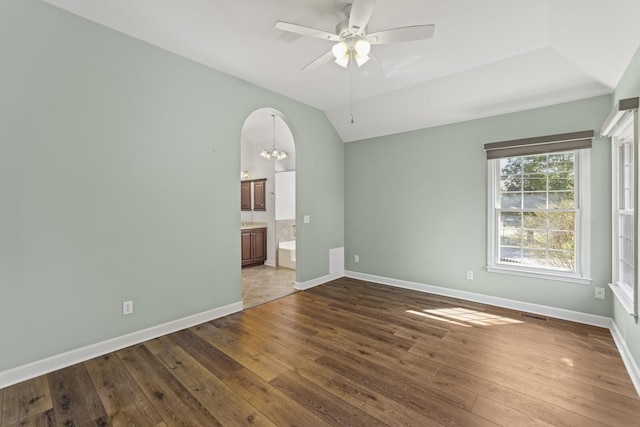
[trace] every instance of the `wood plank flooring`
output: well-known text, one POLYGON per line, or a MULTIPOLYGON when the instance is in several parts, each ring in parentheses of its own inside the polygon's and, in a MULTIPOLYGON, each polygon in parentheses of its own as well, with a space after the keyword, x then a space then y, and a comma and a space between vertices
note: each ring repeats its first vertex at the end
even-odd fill
POLYGON ((0 426, 238 426, 323 426, 327 425, 378 426, 640 426, 640 402, 608 330, 559 320, 529 318, 515 311, 344 278, 333 282, 120 351, 0 390, 0 426))

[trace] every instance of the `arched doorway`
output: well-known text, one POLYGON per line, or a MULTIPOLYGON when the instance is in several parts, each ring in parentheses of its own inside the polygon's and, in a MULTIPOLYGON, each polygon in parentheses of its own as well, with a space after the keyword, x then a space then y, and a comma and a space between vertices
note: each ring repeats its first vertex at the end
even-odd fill
POLYGON ((240 148, 241 152, 240 175, 243 198, 241 209, 242 267, 241 279, 243 304, 247 308, 293 293, 296 275, 296 220, 295 216, 296 196, 295 184, 296 168, 296 156, 293 135, 282 113, 272 108, 261 108, 251 113, 244 122, 241 134, 240 148), (276 154, 286 152, 285 158, 276 154), (275 147, 276 153, 271 153, 275 147))

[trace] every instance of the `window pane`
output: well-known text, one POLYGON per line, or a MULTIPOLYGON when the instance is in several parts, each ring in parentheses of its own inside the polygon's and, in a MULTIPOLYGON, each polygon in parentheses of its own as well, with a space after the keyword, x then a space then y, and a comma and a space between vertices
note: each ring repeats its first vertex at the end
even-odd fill
POLYGON ((548 175, 549 179, 549 184, 548 189, 552 191, 557 190, 574 190, 574 175, 571 173, 567 173, 563 172, 561 173, 554 173, 548 175))
POLYGON ((500 262, 515 264, 522 264, 522 250, 519 246, 518 248, 512 247, 500 247, 500 262))
POLYGON ((500 223, 503 228, 516 228, 520 229, 522 225, 522 212, 500 212, 500 223))
POLYGON ((520 209, 522 202, 522 197, 521 193, 501 193, 501 197, 500 206, 503 209, 508 209, 513 208, 520 209))
POLYGON ((549 212, 549 229, 554 230, 575 230, 575 212, 549 212))
POLYGON ((524 228, 527 229, 547 229, 547 212, 523 212, 524 228))
POLYGON ((526 265, 538 267, 547 267, 547 259, 546 250, 542 249, 523 249, 523 263, 526 265))
POLYGON ((555 172, 568 171, 566 172, 572 171, 571 172, 575 169, 574 160, 576 155, 572 152, 568 152, 564 153, 556 153, 548 155, 548 171, 552 173, 555 172))
POLYGON ((518 175, 522 173, 522 157, 515 157, 509 158, 500 159, 500 165, 501 175, 518 175))
POLYGON ((546 248, 547 244, 547 230, 524 230, 523 235, 523 247, 528 248, 546 248))
POLYGON ((501 212, 500 223, 501 230, 500 233, 500 246, 514 246, 521 247, 522 232, 521 230, 522 222, 522 214, 519 212, 501 212))
POLYGON ((633 215, 620 214, 618 223, 619 225, 619 255, 618 253, 619 262, 618 281, 623 284, 625 283, 633 287, 634 279, 633 277, 634 251, 633 237, 634 239, 633 222, 634 218, 633 215))
POLYGON ((549 209, 575 209, 574 192, 572 191, 557 191, 555 192, 549 192, 549 209))
POLYGON ((531 173, 542 172, 546 172, 547 168, 547 155, 541 155, 539 156, 530 156, 522 157, 523 167, 523 172, 526 174, 531 173))
POLYGON ((547 209, 547 194, 544 192, 537 192, 533 193, 523 193, 523 209, 547 209))
POLYGON ((521 191, 522 181, 522 175, 506 175, 501 177, 501 184, 500 182, 501 187, 500 188, 502 192, 518 191, 519 192, 521 191))
POLYGON ((528 174, 523 176, 523 191, 529 192, 538 191, 547 191, 547 176, 544 174, 528 174))
POLYGON ((549 248, 552 249, 571 251, 575 251, 575 236, 574 232, 570 231, 549 231, 549 248))
POLYGON ((575 266, 575 252, 571 251, 559 251, 553 250, 549 252, 549 266, 560 269, 574 270, 575 266))
POLYGON ((517 246, 517 247, 521 246, 522 235, 522 231, 519 229, 506 229, 501 233, 500 240, 500 245, 503 246, 517 246))

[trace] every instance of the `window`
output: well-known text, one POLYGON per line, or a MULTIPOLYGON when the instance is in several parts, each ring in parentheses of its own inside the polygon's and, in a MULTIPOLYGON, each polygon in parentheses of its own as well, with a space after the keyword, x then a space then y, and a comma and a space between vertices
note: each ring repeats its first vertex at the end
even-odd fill
POLYGON ((634 175, 635 165, 635 135, 634 118, 635 114, 626 114, 618 119, 610 133, 612 137, 612 203, 613 207, 612 248, 612 290, 618 299, 629 313, 635 315, 635 291, 637 279, 637 256, 634 252, 637 233, 636 194, 637 190, 636 185, 637 179, 634 175))
POLYGON ((524 149, 512 147, 489 159, 488 270, 492 272, 508 273, 589 284, 589 175, 589 150, 591 139, 583 144, 585 149, 558 151, 568 145, 554 144, 537 145, 534 150, 527 142, 524 149))

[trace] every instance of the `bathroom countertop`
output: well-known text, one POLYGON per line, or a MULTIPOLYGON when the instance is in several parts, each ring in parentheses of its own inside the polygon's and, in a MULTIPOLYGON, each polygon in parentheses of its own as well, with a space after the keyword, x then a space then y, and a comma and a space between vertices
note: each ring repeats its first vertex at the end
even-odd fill
POLYGON ((266 228, 268 223, 264 222, 247 222, 243 221, 242 223, 241 221, 241 230, 255 229, 258 228, 266 228))

